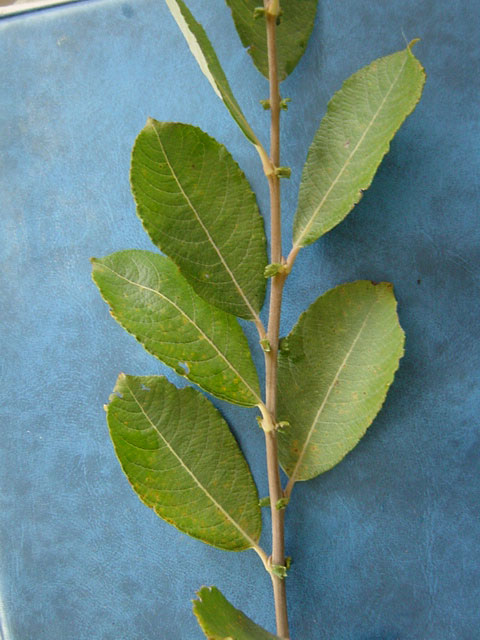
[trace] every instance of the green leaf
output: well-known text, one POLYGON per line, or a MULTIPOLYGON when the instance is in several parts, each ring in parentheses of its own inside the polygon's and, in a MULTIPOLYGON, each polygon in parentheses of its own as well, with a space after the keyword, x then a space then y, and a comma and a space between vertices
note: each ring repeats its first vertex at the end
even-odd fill
POLYGON ((192 53, 199 65, 201 70, 207 78, 217 95, 221 99, 248 140, 256 147, 261 156, 264 150, 246 119, 232 92, 214 49, 210 42, 204 29, 195 19, 183 0, 166 0, 169 9, 183 34, 192 53))
POLYGON ((136 140, 132 153, 131 178, 132 190, 137 206, 137 212, 153 242, 176 263, 199 295, 211 303, 234 315, 258 321, 258 313, 263 303, 266 285, 263 273, 267 260, 264 228, 254 195, 244 175, 225 147, 195 126, 176 123, 163 123, 150 119, 136 140))
POLYGON ((247 464, 228 426, 219 413, 201 393, 191 388, 178 389, 162 377, 139 377, 120 374, 107 409, 107 420, 113 444, 123 470, 138 497, 159 516, 185 533, 204 542, 225 550, 240 551, 256 547, 261 533, 261 515, 256 487, 247 464))
POLYGON ((202 587, 198 593, 200 599, 193 602, 193 609, 198 621, 208 640, 280 640, 257 625, 238 609, 234 608, 216 587, 202 587))
POLYGON ((281 464, 290 478, 290 487, 298 480, 307 480, 333 467, 357 444, 381 408, 403 353, 404 334, 399 324, 392 285, 388 283, 375 284, 369 281, 359 281, 334 288, 319 298, 304 312, 288 337, 289 352, 279 354, 279 418, 290 421, 290 426, 279 434, 279 451, 281 464))
MULTIPOLYGON (((278 71, 280 81, 284 80, 294 69, 305 51, 314 23, 318 0, 281 0, 281 6, 282 14, 280 23, 276 29, 277 43, 278 71)), ((225 0, 231 10, 237 31, 243 44, 248 50, 256 67, 268 79, 268 58, 265 19, 253 19, 254 9, 260 4, 259 0, 225 0)))
POLYGON ((113 317, 151 353, 185 377, 219 398, 244 406, 255 406, 261 402, 258 379, 250 354, 247 341, 236 319, 232 316, 210 305, 197 295, 170 260, 158 254, 140 250, 128 250, 115 253, 102 259, 93 259, 93 278, 106 302, 110 306, 113 317))
POLYGON ((362 192, 368 188, 383 157, 388 151, 392 138, 405 119, 413 110, 420 99, 425 79, 424 69, 410 51, 411 44, 407 49, 377 60, 350 77, 329 103, 326 114, 314 137, 301 178, 298 207, 294 222, 294 247, 301 248, 313 242, 343 220, 362 196, 362 192))

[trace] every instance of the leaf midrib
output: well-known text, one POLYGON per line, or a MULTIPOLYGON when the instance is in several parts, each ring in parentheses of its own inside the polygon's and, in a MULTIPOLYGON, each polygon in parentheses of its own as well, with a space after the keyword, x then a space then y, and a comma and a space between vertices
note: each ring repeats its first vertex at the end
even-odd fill
POLYGON ((251 548, 258 549, 258 544, 236 521, 220 503, 219 504, 206 488, 195 475, 181 457, 175 450, 170 443, 161 432, 145 410, 128 383, 128 379, 126 379, 125 383, 130 393, 138 407, 146 419, 159 436, 171 453, 178 461, 182 467, 190 476, 205 495, 223 515, 239 532, 251 546, 251 548))
POLYGON ((153 293, 169 303, 184 317, 192 324, 222 359, 226 363, 228 367, 243 383, 248 390, 252 393, 253 397, 261 403, 261 399, 255 391, 251 387, 247 381, 243 377, 209 337, 193 319, 187 314, 172 300, 159 291, 152 288, 133 281, 119 273, 110 267, 102 263, 102 266, 121 279, 122 279, 132 285, 153 293))
POLYGON ((309 444, 317 423, 323 411, 333 389, 354 350, 357 343, 366 325, 372 311, 379 299, 373 300, 373 302, 359 330, 336 373, 314 418, 299 456, 298 459, 288 483, 288 487, 287 491, 292 488, 296 481, 296 476, 300 466, 301 466, 307 448, 309 444))
POLYGON ((394 87, 398 81, 408 60, 407 56, 398 73, 374 115, 352 151, 320 202, 314 211, 298 240, 293 246, 297 248, 302 246, 301 243, 306 234, 309 232, 314 222, 314 220, 325 203, 331 192, 338 182, 362 143, 378 116, 394 87))
POLYGON ((152 124, 154 130, 163 155, 171 174, 187 204, 194 214, 206 236, 209 242, 217 254, 221 262, 237 290, 256 322, 259 322, 259 317, 237 281, 233 273, 227 263, 222 254, 201 218, 198 212, 185 191, 169 159, 156 126, 152 124))

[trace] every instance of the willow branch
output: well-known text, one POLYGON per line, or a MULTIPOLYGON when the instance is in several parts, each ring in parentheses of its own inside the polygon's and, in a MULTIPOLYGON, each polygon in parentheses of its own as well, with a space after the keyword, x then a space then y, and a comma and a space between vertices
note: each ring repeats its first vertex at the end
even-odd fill
MULTIPOLYGON (((276 41, 276 23, 279 10, 278 0, 265 1, 270 91, 269 101, 271 110, 270 151, 270 159, 274 169, 280 165, 280 101, 276 41)), ((265 432, 268 479, 271 508, 272 526, 272 549, 271 564, 285 566, 284 531, 284 509, 277 509, 278 502, 283 496, 278 459, 277 432, 273 429, 265 432)), ((267 333, 270 349, 265 355, 266 369, 266 406, 275 423, 276 419, 277 391, 277 368, 280 320, 283 287, 286 275, 282 273, 272 277, 271 286, 268 329, 267 333)), ((270 194, 271 241, 270 263, 282 263, 281 211, 280 184, 278 175, 273 171, 267 175, 270 194)), ((279 637, 289 639, 289 634, 285 580, 271 572, 274 596, 277 631, 279 637)))

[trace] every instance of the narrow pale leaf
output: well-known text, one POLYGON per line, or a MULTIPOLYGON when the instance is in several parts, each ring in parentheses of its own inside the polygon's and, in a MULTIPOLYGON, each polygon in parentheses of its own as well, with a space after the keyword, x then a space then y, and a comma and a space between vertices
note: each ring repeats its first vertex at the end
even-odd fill
POLYGON ((362 196, 362 192, 368 188, 384 155, 388 152, 391 140, 405 119, 413 110, 420 99, 425 79, 424 69, 410 50, 411 44, 407 49, 377 60, 350 77, 329 103, 326 114, 314 137, 301 178, 298 207, 294 222, 294 247, 303 247, 313 242, 343 220, 362 196))
POLYGON ((197 295, 172 262, 167 258, 149 251, 128 250, 115 253, 102 259, 93 259, 93 278, 106 302, 110 306, 113 317, 151 353, 185 377, 219 398, 244 406, 255 406, 261 401, 257 374, 252 361, 246 339, 236 319, 232 316, 210 305, 197 295))
POLYGON ((178 389, 162 377, 137 377, 120 374, 107 409, 107 421, 116 452, 123 470, 139 498, 162 518, 182 531, 209 544, 226 550, 239 551, 256 547, 261 531, 261 517, 257 491, 248 466, 228 426, 219 413, 201 393, 191 388, 178 389))
POLYGON ((307 480, 335 466, 359 441, 382 406, 403 352, 404 334, 399 324, 392 285, 388 283, 375 284, 369 281, 358 281, 337 287, 323 295, 304 312, 287 339, 288 348, 283 350, 279 359, 279 419, 290 423, 279 435, 280 462, 290 478, 290 485, 299 480, 307 480))
MULTIPOLYGON (((282 15, 276 30, 279 81, 284 80, 294 69, 305 51, 314 23, 318 0, 281 0, 282 15)), ((262 4, 257 0, 225 0, 231 10, 237 31, 243 44, 248 50, 256 67, 268 79, 268 57, 265 19, 254 19, 253 15, 255 8, 262 4)))
POLYGON ((211 303, 234 315, 256 320, 265 295, 265 280, 263 272, 267 262, 264 228, 254 195, 244 175, 225 147, 195 126, 177 123, 163 123, 150 119, 136 140, 132 154, 131 177, 132 189, 137 206, 137 212, 153 242, 176 263, 199 295, 211 303))
POLYGON ((201 70, 207 78, 217 95, 221 99, 244 134, 250 142, 260 150, 260 144, 255 134, 248 123, 232 92, 214 49, 210 42, 204 29, 195 19, 183 0, 166 0, 169 10, 176 21, 193 55, 197 61, 201 70))
POLYGON ((198 621, 208 640, 280 640, 260 627, 239 610, 233 607, 216 587, 202 587, 198 593, 199 600, 194 600, 193 609, 198 621))

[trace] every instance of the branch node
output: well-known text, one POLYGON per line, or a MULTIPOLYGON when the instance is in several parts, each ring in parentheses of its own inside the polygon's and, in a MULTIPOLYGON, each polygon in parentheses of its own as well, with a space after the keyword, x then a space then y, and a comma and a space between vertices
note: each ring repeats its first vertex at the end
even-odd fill
POLYGON ((286 428, 290 427, 290 423, 287 421, 279 421, 278 423, 277 421, 276 428, 277 432, 283 433, 286 428))
POLYGON ((253 17, 255 20, 266 16, 267 12, 267 10, 263 7, 262 7, 258 6, 260 7, 255 7, 253 11, 253 17))
POLYGON ((275 507, 278 511, 279 510, 285 509, 289 502, 289 498, 288 497, 285 497, 278 499, 275 505, 275 507))
POLYGON ((270 413, 264 405, 260 405, 259 407, 262 413, 262 416, 257 416, 257 420, 259 424, 260 428, 262 428, 265 433, 272 432, 276 430, 276 424, 270 413))
POLYGON ((268 279, 277 276, 275 275, 283 274, 288 275, 288 268, 286 264, 282 263, 269 263, 265 268, 264 273, 264 277, 268 279))
POLYGON ((277 19, 277 25, 279 24, 278 19, 282 14, 283 13, 281 9, 280 8, 280 0, 270 0, 265 10, 267 15, 278 18, 277 19))
POLYGON ((277 177, 282 178, 290 178, 291 174, 291 168, 289 167, 275 167, 274 172, 277 177))
POLYGON ((262 348, 265 353, 269 353, 271 351, 271 347, 270 342, 268 339, 269 338, 264 338, 259 341, 262 348))
POLYGON ((278 565, 270 564, 270 573, 279 578, 283 580, 287 577, 287 575, 288 571, 286 566, 284 565, 278 565))
POLYGON ((288 110, 288 103, 292 101, 291 100, 290 98, 285 98, 280 101, 280 109, 286 111, 288 110))

